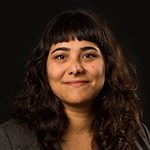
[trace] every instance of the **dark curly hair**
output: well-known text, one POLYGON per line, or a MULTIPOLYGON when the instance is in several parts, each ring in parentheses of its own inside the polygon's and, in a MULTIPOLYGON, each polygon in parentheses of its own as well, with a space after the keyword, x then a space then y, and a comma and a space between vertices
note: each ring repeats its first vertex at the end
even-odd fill
POLYGON ((41 145, 41 149, 47 150, 50 148, 55 150, 54 145, 55 142, 59 142, 64 134, 68 127, 68 119, 64 111, 63 105, 60 101, 54 94, 49 85, 47 77, 46 64, 49 51, 52 44, 65 41, 73 40, 76 38, 79 40, 85 40, 93 42, 97 44, 101 50, 102 54, 103 54, 106 67, 106 78, 104 86, 96 98, 95 103, 95 117, 91 125, 93 135, 92 142, 92 146, 93 150, 97 149, 108 150, 121 150, 132 149, 133 139, 139 129, 141 122, 141 109, 139 105, 138 84, 137 76, 135 67, 128 58, 124 54, 119 41, 112 32, 109 24, 107 20, 102 14, 98 14, 86 9, 79 9, 72 11, 66 11, 53 18, 46 26, 38 43, 29 59, 25 69, 23 84, 23 87, 15 98, 13 114, 14 118, 26 124, 34 131, 40 145, 41 145))

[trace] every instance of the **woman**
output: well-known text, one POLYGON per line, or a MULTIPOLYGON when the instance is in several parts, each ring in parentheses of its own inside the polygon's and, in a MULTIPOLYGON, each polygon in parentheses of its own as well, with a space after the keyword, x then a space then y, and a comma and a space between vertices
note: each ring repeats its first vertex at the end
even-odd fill
POLYGON ((23 88, 16 97, 13 112, 13 119, 2 124, 0 132, 0 149, 11 149, 52 150, 128 150, 150 150, 150 141, 148 129, 142 121, 142 112, 138 102, 139 101, 137 80, 135 68, 124 55, 119 43, 113 34, 104 16, 85 9, 79 9, 75 11, 67 11, 60 14, 53 18, 47 25, 38 44, 28 62, 26 68, 23 88))

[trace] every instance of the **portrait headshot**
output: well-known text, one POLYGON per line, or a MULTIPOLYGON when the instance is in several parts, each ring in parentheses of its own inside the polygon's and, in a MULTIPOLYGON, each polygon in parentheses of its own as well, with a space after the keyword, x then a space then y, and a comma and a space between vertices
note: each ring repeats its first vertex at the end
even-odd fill
MULTIPOLYGON (((116 33, 115 23, 109 19, 109 17, 100 8, 88 7, 78 5, 78 7, 63 8, 56 12, 50 10, 51 16, 46 18, 42 26, 39 34, 35 35, 37 38, 36 42, 31 44, 30 48, 26 52, 26 56, 24 59, 24 67, 21 71, 16 87, 9 102, 8 117, 1 119, 0 128, 0 149, 3 150, 150 150, 150 134, 148 121, 144 117, 144 108, 142 104, 141 83, 138 72, 138 62, 134 61, 135 56, 131 56, 134 52, 127 50, 126 41, 121 40, 116 33)), ((22 47, 28 47, 22 44, 22 47)), ((10 70, 12 69, 9 63, 10 70)))

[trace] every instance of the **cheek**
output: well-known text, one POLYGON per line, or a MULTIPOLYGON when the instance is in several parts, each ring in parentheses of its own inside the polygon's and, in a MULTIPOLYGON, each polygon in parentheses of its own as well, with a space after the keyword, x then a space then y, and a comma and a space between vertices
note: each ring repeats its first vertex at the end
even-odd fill
POLYGON ((53 80, 56 80, 60 78, 62 73, 62 72, 61 68, 53 64, 48 64, 47 67, 47 75, 49 82, 53 80))
POLYGON ((61 73, 60 73, 58 69, 58 71, 56 70, 54 71, 49 71, 48 76, 49 82, 52 81, 58 81, 61 77, 61 73))
POLYGON ((103 77, 105 76, 105 69, 104 65, 91 65, 90 70, 91 74, 94 74, 92 75, 99 78, 100 76, 103 77))

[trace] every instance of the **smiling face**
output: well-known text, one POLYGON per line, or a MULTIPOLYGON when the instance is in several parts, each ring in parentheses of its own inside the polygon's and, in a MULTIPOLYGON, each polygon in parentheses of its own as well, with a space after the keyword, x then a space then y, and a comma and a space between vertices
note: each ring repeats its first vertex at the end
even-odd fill
POLYGON ((86 103, 90 104, 100 91, 102 88, 104 84, 105 78, 105 66, 103 57, 99 48, 95 43, 83 40, 81 41, 75 40, 71 40, 68 42, 62 42, 55 44, 53 44, 50 48, 49 54, 47 60, 47 74, 49 83, 52 90, 57 97, 66 105, 78 105, 86 103))

